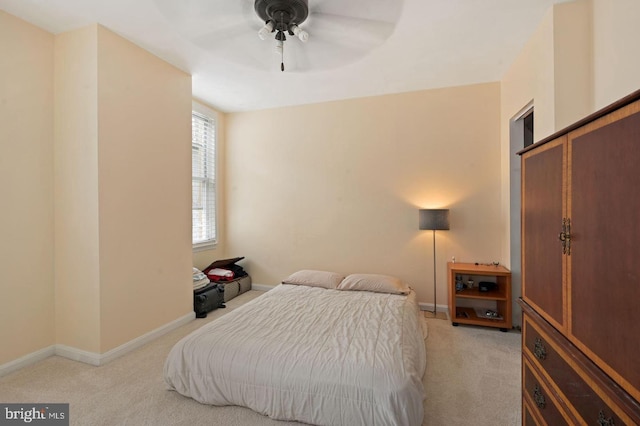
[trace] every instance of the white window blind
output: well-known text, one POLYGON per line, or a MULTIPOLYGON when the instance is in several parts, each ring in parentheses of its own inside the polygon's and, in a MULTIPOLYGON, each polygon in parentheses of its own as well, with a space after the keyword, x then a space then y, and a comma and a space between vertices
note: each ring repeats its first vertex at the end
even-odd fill
POLYGON ((216 227, 216 186, 215 178, 216 174, 215 161, 216 129, 215 119, 193 111, 192 116, 192 241, 195 246, 214 244, 217 238, 216 227))

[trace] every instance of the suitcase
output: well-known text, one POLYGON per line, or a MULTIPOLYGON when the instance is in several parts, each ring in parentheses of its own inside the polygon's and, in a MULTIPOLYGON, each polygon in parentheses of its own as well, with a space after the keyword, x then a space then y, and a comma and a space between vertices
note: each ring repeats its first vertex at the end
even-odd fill
POLYGON ((203 288, 194 291, 194 310, 196 314, 196 318, 205 318, 208 312, 218 308, 225 308, 224 299, 224 287, 218 283, 211 283, 203 288))
POLYGON ((224 286, 224 301, 225 303, 239 295, 251 289, 251 278, 248 274, 244 276, 230 281, 219 281, 218 284, 224 286))

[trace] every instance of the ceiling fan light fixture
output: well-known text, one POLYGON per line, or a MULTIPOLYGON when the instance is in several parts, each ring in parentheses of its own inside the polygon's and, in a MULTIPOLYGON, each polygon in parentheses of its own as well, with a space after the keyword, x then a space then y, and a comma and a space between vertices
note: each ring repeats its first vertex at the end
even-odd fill
POLYGON ((265 25, 258 31, 258 35, 261 40, 266 40, 266 39, 269 35, 271 33, 274 31, 274 22, 270 20, 265 23, 265 25))
POLYGON ((299 28, 300 27, 296 24, 292 24, 289 29, 290 32, 297 37, 303 42, 307 42, 309 38, 309 33, 299 28))

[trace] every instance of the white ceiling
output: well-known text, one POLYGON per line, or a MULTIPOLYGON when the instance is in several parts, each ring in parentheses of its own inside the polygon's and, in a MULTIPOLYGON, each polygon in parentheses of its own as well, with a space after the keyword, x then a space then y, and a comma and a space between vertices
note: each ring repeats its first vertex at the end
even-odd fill
POLYGON ((55 34, 75 29, 97 22, 189 73, 193 76, 193 95, 222 111, 234 112, 452 86, 499 81, 551 6, 568 0, 309 0, 310 16, 306 23, 311 36, 307 45, 290 36, 285 43, 285 72, 281 72, 272 40, 262 41, 255 35, 262 23, 252 12, 249 17, 245 11, 252 8, 252 0, 0 0, 0 8, 55 34), (379 11, 385 11, 382 20, 390 21, 390 30, 365 49, 349 55, 344 42, 351 42, 359 36, 356 27, 335 43, 313 44, 314 38, 327 41, 329 27, 316 27, 318 33, 314 34, 313 10, 329 4, 332 13, 344 7, 344 15, 372 18, 379 11), (212 26, 231 29, 223 36, 216 27, 215 37, 194 37, 197 27, 194 14, 185 22, 183 14, 174 11, 196 4, 201 29, 208 26, 207 18, 211 16, 212 26), (258 66, 243 59, 263 50, 274 56, 271 63, 258 66), (309 58, 307 70, 296 66, 296 59, 312 53, 331 66, 320 66, 309 58), (244 19, 239 14, 240 8, 244 8, 244 19), (358 4, 366 9, 358 12, 358 4), (208 13, 201 12, 206 5, 208 13))

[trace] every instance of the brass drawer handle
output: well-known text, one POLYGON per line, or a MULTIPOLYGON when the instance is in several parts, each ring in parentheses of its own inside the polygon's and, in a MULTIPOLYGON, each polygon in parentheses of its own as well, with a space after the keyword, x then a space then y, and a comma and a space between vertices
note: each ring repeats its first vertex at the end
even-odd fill
POLYGON ((544 409, 546 405, 546 401, 544 396, 541 391, 537 383, 534 387, 533 395, 534 401, 539 409, 544 409))
POLYGON ((534 348, 534 353, 535 357, 541 361, 545 360, 547 355, 546 348, 543 343, 542 338, 541 340, 539 337, 535 339, 534 348))
POLYGON ((607 420, 605 417, 604 411, 600 410, 598 418, 598 425, 601 426, 615 426, 615 423, 612 417, 609 417, 607 420))

